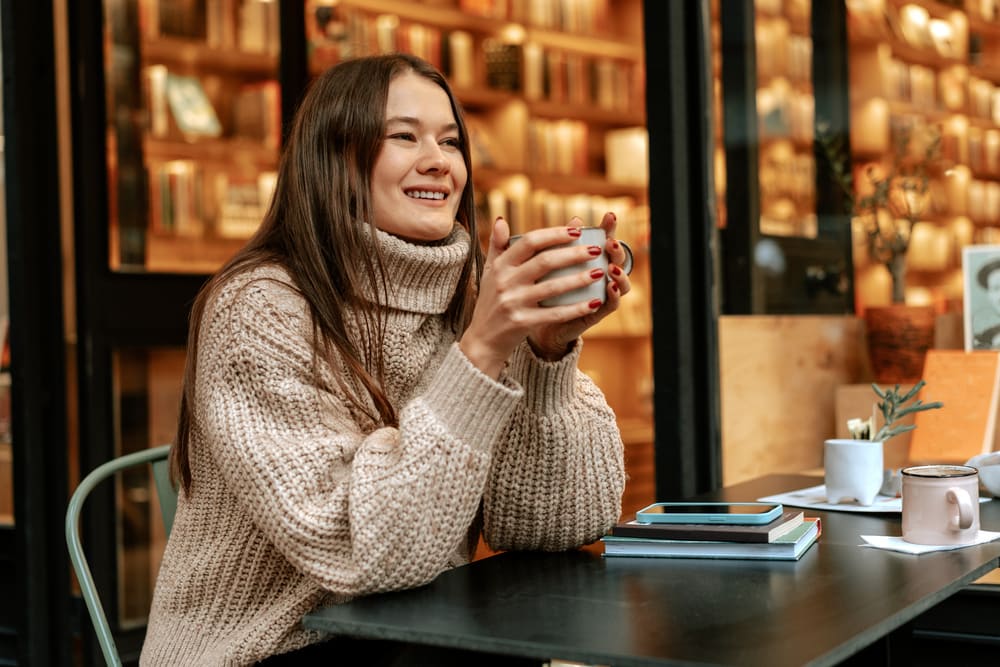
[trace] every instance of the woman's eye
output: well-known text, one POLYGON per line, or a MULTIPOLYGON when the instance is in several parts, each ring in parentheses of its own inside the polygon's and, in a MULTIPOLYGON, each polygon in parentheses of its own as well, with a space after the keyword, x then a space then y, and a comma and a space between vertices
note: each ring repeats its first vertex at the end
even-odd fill
POLYGON ((395 133, 390 135, 390 139, 397 139, 409 141, 415 141, 415 134, 408 132, 401 132, 399 133, 395 133))
POLYGON ((461 148, 461 140, 456 137, 450 138, 445 139, 441 142, 443 145, 455 148, 461 148))

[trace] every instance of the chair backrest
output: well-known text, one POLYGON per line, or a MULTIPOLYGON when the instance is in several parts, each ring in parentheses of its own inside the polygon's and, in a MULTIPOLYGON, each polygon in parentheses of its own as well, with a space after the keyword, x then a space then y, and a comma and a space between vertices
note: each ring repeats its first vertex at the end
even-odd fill
POLYGON ((96 486, 116 473, 132 466, 151 464, 166 533, 169 537, 177 502, 177 491, 170 482, 168 460, 169 444, 118 457, 97 467, 82 480, 70 498, 65 520, 66 539, 71 563, 79 583, 83 597, 103 654, 108 665, 119 667, 122 663, 87 561, 80 540, 79 519, 83 503, 96 486))

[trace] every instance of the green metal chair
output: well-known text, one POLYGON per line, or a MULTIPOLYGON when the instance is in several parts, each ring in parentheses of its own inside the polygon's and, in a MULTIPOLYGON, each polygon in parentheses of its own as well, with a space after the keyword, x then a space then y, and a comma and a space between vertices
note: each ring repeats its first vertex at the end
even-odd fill
POLYGON ((108 666, 120 667, 122 663, 81 543, 79 525, 79 517, 86 499, 96 486, 118 472, 130 467, 147 464, 151 465, 167 536, 171 530, 177 502, 177 492, 170 480, 168 459, 169 445, 164 445, 119 457, 101 465, 89 473, 80 483, 70 498, 65 520, 65 533, 71 563, 74 570, 100 646, 108 666))

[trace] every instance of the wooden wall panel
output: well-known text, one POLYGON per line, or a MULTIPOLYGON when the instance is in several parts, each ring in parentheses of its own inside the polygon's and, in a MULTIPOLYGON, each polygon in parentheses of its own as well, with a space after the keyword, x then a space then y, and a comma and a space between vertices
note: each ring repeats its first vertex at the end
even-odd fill
POLYGON ((793 472, 822 468, 823 440, 836 435, 835 408, 837 386, 867 381, 870 375, 864 344, 864 323, 854 316, 722 316, 719 321, 722 433, 723 485, 730 485, 768 473, 793 472))

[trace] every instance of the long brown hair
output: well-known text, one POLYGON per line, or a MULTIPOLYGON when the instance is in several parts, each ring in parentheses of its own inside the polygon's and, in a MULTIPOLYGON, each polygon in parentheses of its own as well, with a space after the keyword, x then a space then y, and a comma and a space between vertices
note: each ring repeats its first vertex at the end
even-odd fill
POLYGON ((404 53, 347 60, 325 71, 311 85, 296 114, 280 159, 274 197, 258 231, 200 291, 191 310, 188 348, 176 440, 171 450, 172 477, 190 494, 192 483, 189 449, 197 370, 196 363, 200 326, 207 302, 231 278, 265 264, 279 264, 291 275, 295 288, 309 305, 313 326, 313 373, 318 373, 318 362, 341 363, 371 401, 378 414, 372 414, 364 396, 344 382, 341 388, 353 405, 381 425, 397 425, 397 416, 382 387, 384 364, 382 356, 384 325, 379 308, 363 297, 360 280, 377 289, 386 290, 385 270, 378 244, 366 244, 363 224, 373 225, 370 177, 384 140, 386 103, 391 80, 411 71, 439 85, 448 95, 458 127, 462 155, 469 175, 456 218, 473 239, 456 291, 445 315, 456 334, 468 324, 484 259, 477 238, 468 133, 461 110, 443 75, 429 63, 404 53), (344 316, 351 314, 361 326, 349 328, 344 316))

